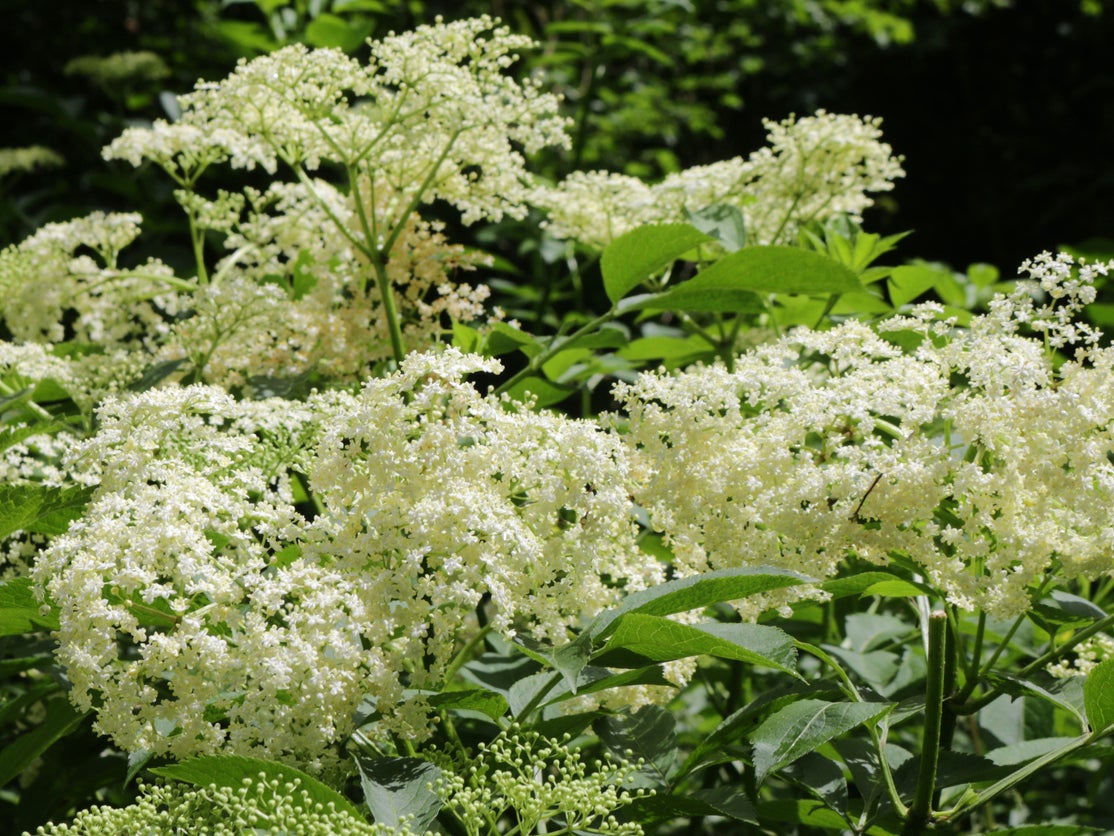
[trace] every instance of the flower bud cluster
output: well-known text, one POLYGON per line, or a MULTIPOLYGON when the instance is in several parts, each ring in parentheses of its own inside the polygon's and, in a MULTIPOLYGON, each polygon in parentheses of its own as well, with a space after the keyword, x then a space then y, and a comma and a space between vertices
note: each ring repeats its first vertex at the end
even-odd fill
POLYGON ((95 806, 81 810, 70 824, 53 824, 37 828, 33 836, 118 836, 129 834, 207 834, 213 836, 240 836, 245 833, 281 833, 293 836, 415 836, 408 828, 392 828, 366 822, 346 811, 315 801, 297 779, 286 781, 261 774, 234 788, 218 786, 194 787, 179 783, 141 784, 139 797, 134 803, 122 808, 95 806))

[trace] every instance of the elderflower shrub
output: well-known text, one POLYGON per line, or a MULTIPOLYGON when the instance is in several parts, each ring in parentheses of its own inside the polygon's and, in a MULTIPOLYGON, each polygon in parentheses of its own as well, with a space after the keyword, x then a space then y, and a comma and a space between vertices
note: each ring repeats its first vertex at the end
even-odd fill
MULTIPOLYGON (((911 560, 954 605, 1006 618, 1021 614, 1049 580, 1108 576, 1114 494, 1114 350, 1097 347, 1098 333, 1072 322, 1072 315, 1095 297, 1091 280, 1114 264, 1076 266, 1068 255, 1042 255, 1021 266, 1048 298, 1040 305, 1024 290, 994 299, 988 314, 974 318, 968 330, 952 331, 931 305, 871 328, 851 320, 827 331, 798 330, 739 357, 732 371, 719 364, 675 374, 649 373, 615 391, 630 412, 628 441, 642 475, 636 498, 666 537, 682 574, 740 565, 779 566, 822 578, 833 576, 849 555, 881 565, 893 559, 911 560), (1074 346, 1074 357, 1059 363, 1048 346, 1074 346)), ((774 596, 751 607, 746 614, 756 615, 761 606, 792 599, 774 596)))
POLYGON ((437 686, 459 645, 478 631, 476 611, 486 597, 489 623, 509 637, 519 630, 540 639, 566 640, 569 628, 615 602, 621 588, 642 589, 663 579, 660 566, 636 546, 627 490, 629 479, 620 442, 592 423, 534 413, 462 382, 470 372, 498 370, 498 363, 450 351, 410 355, 392 376, 369 381, 358 394, 324 393, 301 405, 286 401, 237 401, 213 386, 171 387, 108 400, 98 411, 99 432, 74 450, 70 463, 99 472, 99 482, 84 515, 52 541, 32 573, 59 610, 58 659, 68 673, 73 704, 96 713, 96 728, 125 750, 180 758, 219 751, 276 758, 333 776, 339 768, 339 746, 353 730, 357 706, 370 695, 383 719, 366 731, 372 737, 394 731, 418 740, 428 735, 428 705, 404 690, 437 686), (309 520, 296 507, 294 473, 303 474, 318 509, 309 520))
POLYGON ((841 215, 858 222, 863 211, 874 203, 869 194, 893 189, 893 181, 904 175, 900 158, 894 156, 890 145, 881 141, 880 118, 833 114, 820 110, 813 116, 766 122, 768 145, 752 154, 671 174, 658 184, 649 185, 634 177, 601 171, 575 172, 555 187, 542 187, 535 191, 533 201, 547 212, 549 232, 559 238, 573 239, 594 249, 602 249, 616 237, 644 223, 685 222, 687 213, 722 204, 739 207, 745 217, 748 241, 759 244, 785 244, 794 240, 801 225, 841 215))
POLYGON ((616 763, 610 759, 586 764, 578 751, 569 747, 569 735, 555 741, 513 725, 489 742, 483 742, 463 760, 431 753, 443 772, 433 787, 470 836, 486 836, 497 831, 498 820, 512 811, 520 833, 537 833, 539 825, 562 827, 559 832, 605 834, 612 836, 643 836, 639 823, 620 823, 614 814, 618 809, 652 793, 644 789, 632 791, 621 788, 642 768, 642 761, 616 763))
POLYGON ((262 774, 254 779, 245 779, 238 788, 211 786, 200 788, 179 783, 157 784, 140 784, 140 795, 134 803, 125 807, 92 806, 79 812, 70 824, 51 824, 37 828, 33 836, 154 836, 158 834, 209 834, 213 836, 238 836, 245 833, 279 833, 303 836, 415 836, 408 828, 392 828, 366 822, 343 810, 316 802, 298 780, 285 781, 262 774))

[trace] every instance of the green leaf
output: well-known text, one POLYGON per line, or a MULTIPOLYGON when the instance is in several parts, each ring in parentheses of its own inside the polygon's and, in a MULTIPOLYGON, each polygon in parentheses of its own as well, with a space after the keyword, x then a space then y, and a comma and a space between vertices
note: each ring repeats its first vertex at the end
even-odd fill
POLYGON ((612 303, 616 303, 644 281, 662 271, 674 261, 700 244, 711 242, 712 238, 689 224, 653 224, 634 229, 614 239, 602 252, 600 265, 605 291, 612 303))
POLYGON ((741 210, 736 206, 728 204, 720 204, 706 207, 695 212, 684 211, 686 220, 698 230, 711 236, 729 252, 734 252, 742 248, 746 241, 746 229, 745 218, 741 210))
POLYGON ((312 46, 320 48, 338 48, 347 53, 358 49, 374 28, 370 22, 365 23, 349 22, 338 16, 327 13, 320 14, 305 27, 305 40, 312 46))
POLYGON ((544 662, 559 672, 572 693, 576 693, 578 677, 588 664, 592 653, 592 637, 586 632, 581 634, 571 642, 558 648, 554 648, 525 636, 517 636, 513 642, 531 657, 544 662))
POLYGON ((200 757, 149 770, 155 775, 200 787, 211 786, 237 788, 247 779, 256 779, 262 773, 268 780, 277 779, 284 783, 290 783, 297 779, 310 798, 324 805, 333 804, 336 809, 346 812, 360 820, 365 820, 365 816, 345 797, 317 779, 291 766, 261 759, 232 755, 217 755, 200 757))
POLYGON ((520 380, 506 391, 507 395, 518 401, 533 400, 538 407, 550 406, 566 399, 575 391, 574 387, 556 384, 541 376, 529 376, 520 380))
POLYGON ((740 600, 769 591, 814 582, 812 578, 791 571, 770 567, 743 567, 709 572, 686 578, 669 581, 652 588, 631 593, 616 607, 599 614, 590 626, 589 631, 597 639, 605 638, 614 628, 616 619, 628 612, 662 616, 703 608, 716 603, 740 600))
POLYGON ((829 594, 833 600, 853 595, 877 595, 883 597, 910 597, 930 592, 926 586, 916 584, 887 572, 871 571, 858 573, 847 577, 837 578, 825 581, 821 584, 821 588, 829 594))
POLYGON ((595 728, 602 743, 608 750, 622 758, 630 760, 642 759, 646 762, 641 772, 651 783, 662 787, 666 784, 677 753, 676 719, 673 714, 659 705, 644 706, 634 713, 618 714, 606 718, 595 728))
POLYGON ((647 823, 706 816, 721 816, 758 825, 757 814, 744 789, 738 786, 720 786, 707 789, 699 789, 685 795, 669 795, 659 794, 638 798, 624 808, 624 815, 636 821, 647 823))
POLYGON ((862 289, 862 285, 854 271, 823 254, 794 247, 772 245, 748 247, 727 256, 702 271, 689 281, 677 285, 654 300, 651 307, 667 307, 691 310, 720 311, 734 310, 748 295, 775 293, 812 295, 854 292, 862 289), (717 303, 717 297, 722 297, 722 304, 717 303))
POLYGON ((57 610, 52 607, 44 615, 42 605, 32 590, 32 582, 30 578, 22 577, 0 583, 0 636, 16 635, 45 630, 56 630, 60 628, 57 610))
POLYGON ((66 698, 60 697, 49 701, 46 706, 46 718, 41 724, 17 738, 0 752, 0 787, 19 774, 58 741, 75 730, 85 718, 87 713, 80 713, 74 709, 66 698))
POLYGON ((628 612, 619 619, 605 646, 600 650, 597 660, 601 664, 622 667, 629 654, 636 654, 636 664, 647 659, 656 663, 694 656, 706 655, 773 668, 795 675, 796 651, 791 637, 777 627, 744 623, 709 623, 698 625, 681 624, 665 617, 628 612))
POLYGON ((443 692, 429 696, 429 704, 435 708, 476 711, 485 715, 494 720, 499 720, 506 712, 508 708, 508 702, 502 695, 481 689, 469 689, 465 690, 443 692))
POLYGON ((443 803, 439 796, 428 787, 441 776, 441 770, 432 763, 416 758, 368 758, 357 756, 356 760, 367 805, 371 811, 375 822, 390 827, 398 827, 406 817, 410 828, 419 833, 424 832, 436 817, 443 803))
POLYGON ((804 699, 790 704, 773 713, 756 729, 751 737, 756 784, 761 784, 768 775, 857 726, 874 719, 887 712, 891 706, 887 703, 849 703, 804 699))
POLYGON ((0 539, 10 536, 13 532, 24 531, 51 536, 65 532, 70 523, 80 516, 92 495, 92 488, 82 487, 61 488, 44 485, 0 485, 0 539))
POLYGON ((1104 661, 1095 667, 1087 676, 1084 685, 1084 700, 1085 712, 1089 725, 1094 733, 1104 733, 1114 724, 1114 657, 1104 661))

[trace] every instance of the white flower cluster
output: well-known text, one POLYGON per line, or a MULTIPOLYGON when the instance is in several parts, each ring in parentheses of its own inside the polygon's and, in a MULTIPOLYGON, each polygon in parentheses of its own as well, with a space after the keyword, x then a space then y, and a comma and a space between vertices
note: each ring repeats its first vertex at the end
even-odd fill
POLYGON ((111 348, 143 340, 159 329, 163 319, 159 308, 174 309, 173 294, 161 281, 173 281, 172 269, 155 260, 130 270, 121 270, 117 264, 119 253, 139 236, 141 217, 136 213, 95 213, 69 221, 44 225, 29 238, 0 252, 0 315, 17 340, 33 342, 59 342, 70 340, 111 348))
POLYGON ((904 175, 900 160, 881 139, 881 119, 828 113, 820 109, 814 116, 764 122, 768 132, 768 145, 744 159, 740 157, 671 174, 658 184, 649 185, 634 177, 600 171, 574 173, 556 187, 536 189, 532 200, 549 214, 548 228, 557 238, 570 238, 600 250, 616 237, 644 223, 685 222, 685 213, 723 204, 737 206, 744 214, 749 242, 759 244, 786 243, 793 240, 802 224, 844 214, 856 220, 873 202, 869 194, 893 189, 893 180, 904 175))
MULTIPOLYGON (((832 576, 849 555, 881 565, 898 558, 912 561, 953 604, 1009 618, 1030 608, 1030 596, 1051 573, 1063 579, 1109 575, 1114 534, 1114 350, 1097 348, 1069 320, 1094 295, 1091 286, 1066 277, 1071 259, 1044 255, 1024 266, 1053 299, 1041 307, 1023 293, 998 298, 987 316, 976 317, 969 330, 950 333, 929 307, 873 330, 855 321, 821 332, 802 329, 740 357, 733 373, 718 365, 675 374, 648 374, 617 391, 630 413, 628 441, 641 466, 642 482, 636 496, 676 553, 676 567, 685 574, 739 565, 775 565, 821 578, 832 576), (1042 339, 1024 336, 1025 327, 1045 332, 1051 344, 1075 343, 1075 357, 1058 365, 1042 339), (919 347, 909 354, 887 339, 887 329, 919 337, 919 347)), ((1113 265, 1096 265, 1081 272, 1102 273, 1113 265)))
POLYGON ((209 836, 241 836, 246 833, 280 833, 292 836, 416 836, 409 829, 370 824, 343 810, 317 802, 297 780, 285 781, 260 774, 256 779, 247 779, 237 788, 215 786, 195 787, 180 783, 140 785, 140 795, 133 804, 121 808, 94 806, 79 812, 70 824, 53 824, 37 828, 33 836, 139 836, 143 834, 205 834, 209 836))
POLYGON ((616 601, 621 588, 642 589, 663 579, 660 565, 636 546, 621 442, 590 423, 527 411, 461 382, 469 372, 497 370, 497 363, 449 352, 410 355, 396 375, 368 382, 359 395, 321 394, 300 405, 281 401, 238 402, 213 387, 168 388, 108 401, 99 412, 100 431, 75 452, 75 463, 96 466, 102 477, 88 510, 38 559, 33 574, 60 610, 58 659, 66 668, 76 706, 97 711, 97 728, 125 750, 182 756, 218 751, 275 757, 319 771, 336 768, 337 746, 352 732, 356 705, 369 694, 384 717, 380 727, 420 738, 426 734, 427 708, 419 698, 406 705, 404 689, 437 685, 459 643, 477 629, 476 608, 483 605, 496 629, 563 641, 570 627, 616 601), (319 507, 307 520, 295 506, 295 473, 304 474, 319 507))
POLYGON ((223 82, 199 82, 194 92, 181 98, 182 117, 175 125, 157 122, 152 129, 130 129, 105 149, 105 157, 130 161, 153 160, 182 184, 191 183, 212 163, 229 160, 233 166, 277 171, 279 161, 313 170, 327 160, 366 175, 393 195, 393 201, 370 219, 370 241, 403 223, 419 203, 442 199, 461 209, 464 222, 523 215, 530 181, 521 152, 532 153, 548 145, 567 145, 566 120, 557 115, 558 98, 540 91, 534 82, 517 82, 504 73, 517 57, 515 51, 533 46, 530 38, 514 35, 487 17, 429 25, 371 42, 371 62, 365 66, 336 50, 309 50, 298 44, 241 64, 223 82))

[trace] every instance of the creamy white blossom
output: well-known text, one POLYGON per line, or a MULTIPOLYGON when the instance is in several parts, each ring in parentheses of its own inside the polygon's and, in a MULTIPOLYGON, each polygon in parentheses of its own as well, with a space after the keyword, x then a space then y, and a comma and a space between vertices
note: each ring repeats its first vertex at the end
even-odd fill
POLYGON ((497 630, 561 642, 582 619, 616 602, 622 589, 641 589, 663 580, 662 566, 637 546, 628 493, 629 479, 621 442, 592 423, 533 412, 462 382, 465 374, 498 369, 496 363, 447 350, 439 354, 411 354, 395 375, 368 382, 359 394, 324 393, 301 405, 287 401, 237 401, 213 386, 171 387, 108 400, 98 412, 99 431, 71 454, 72 467, 94 466, 101 478, 87 512, 37 560, 33 574, 60 610, 57 659, 67 669, 74 704, 97 712, 97 728, 125 750, 182 756, 220 751, 280 758, 316 771, 337 769, 338 746, 354 729, 356 707, 369 695, 383 716, 377 727, 420 738, 428 733, 428 706, 421 697, 406 701, 405 688, 437 687, 459 643, 475 633, 479 606, 497 630), (302 479, 317 503, 309 518, 294 499, 302 479))
POLYGON ((575 172, 555 187, 541 187, 534 192, 533 201, 548 212, 548 228, 556 237, 573 239, 600 250, 616 237, 644 223, 685 222, 686 214, 715 205, 732 205, 743 211, 749 243, 772 244, 791 242, 803 224, 845 214, 856 221, 874 201, 868 194, 891 190, 895 179, 904 175, 900 160, 881 139, 881 119, 829 113, 821 110, 812 116, 766 122, 768 145, 750 155, 676 172, 653 186, 630 176, 604 172, 575 172))
MULTIPOLYGON (((1105 272, 1111 265, 1093 265, 1073 279, 1071 258, 1043 255, 1023 266, 1052 299, 1041 306, 1023 291, 996 300, 988 314, 973 319, 969 330, 941 334, 928 317, 904 317, 876 332, 853 320, 826 331, 799 330, 739 357, 732 372, 721 365, 695 368, 680 374, 652 373, 616 390, 630 412, 629 443, 643 474, 636 499, 648 509, 652 525, 665 533, 682 575, 743 564, 779 566, 822 578, 834 575, 848 556, 884 565, 897 557, 912 561, 953 604, 1007 618, 1029 609, 1031 596, 1050 575, 1061 580, 1107 576, 1114 565, 1114 464, 1114 351, 1092 347, 1094 335, 1072 324, 1071 315, 1094 296, 1086 275, 1105 272), (885 339, 887 328, 920 332, 920 346, 909 353, 885 339), (1042 339, 1042 331, 1052 345, 1074 344, 1075 357, 1058 365, 1042 339)), ((789 600, 774 596, 760 605, 789 600)))

